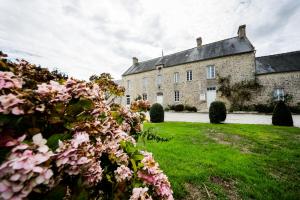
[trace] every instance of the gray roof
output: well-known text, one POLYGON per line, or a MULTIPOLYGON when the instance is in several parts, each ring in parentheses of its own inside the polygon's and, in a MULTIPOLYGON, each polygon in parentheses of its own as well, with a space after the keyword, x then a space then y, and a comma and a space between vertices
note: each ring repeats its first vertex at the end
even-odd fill
POLYGON ((197 47, 179 52, 161 57, 152 59, 147 61, 140 62, 136 65, 131 66, 123 75, 135 74, 156 69, 156 66, 163 64, 165 68, 186 63, 204 60, 220 57, 250 52, 254 51, 254 48, 250 41, 246 38, 233 37, 231 38, 204 45, 201 47, 197 47))
POLYGON ((291 52, 273 55, 265 56, 256 58, 256 74, 263 74, 274 73, 283 72, 300 71, 300 51, 294 51, 296 52, 291 52))

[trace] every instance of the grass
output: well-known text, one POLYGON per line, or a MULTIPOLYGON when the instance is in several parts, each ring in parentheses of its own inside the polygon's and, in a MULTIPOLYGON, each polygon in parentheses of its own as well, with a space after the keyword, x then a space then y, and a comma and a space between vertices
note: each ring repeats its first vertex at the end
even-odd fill
POLYGON ((138 145, 147 150, 153 152, 155 159, 159 162, 160 166, 168 176, 173 188, 175 199, 182 199, 283 199, 300 199, 300 129, 291 127, 283 127, 264 125, 219 124, 194 123, 182 122, 166 122, 157 124, 145 123, 145 129, 153 126, 158 135, 165 137, 172 137, 173 139, 168 142, 159 143, 150 141, 144 143, 140 141, 138 145))

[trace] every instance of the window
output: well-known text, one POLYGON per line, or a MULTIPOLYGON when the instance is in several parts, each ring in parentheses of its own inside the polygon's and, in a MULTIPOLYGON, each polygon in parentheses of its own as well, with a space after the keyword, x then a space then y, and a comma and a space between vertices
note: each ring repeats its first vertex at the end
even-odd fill
POLYGON ((127 90, 130 90, 131 85, 130 80, 127 80, 127 90))
POLYGON ((274 99, 278 101, 280 100, 284 100, 284 90, 282 88, 278 88, 274 90, 274 99))
POLYGON ((126 95, 126 105, 130 105, 130 95, 126 95))
POLYGON ((143 100, 147 100, 147 94, 145 92, 143 95, 142 93, 142 98, 143 100))
POLYGON ((188 70, 187 73, 187 81, 192 81, 192 70, 188 70))
POLYGON ((145 77, 144 76, 142 84, 143 86, 144 91, 147 87, 148 83, 148 81, 146 77, 145 77))
POLYGON ((215 77, 215 66, 208 66, 207 69, 207 79, 214 79, 215 77))
POLYGON ((208 86, 207 91, 216 90, 216 87, 209 87, 208 86))
POLYGON ((180 73, 176 72, 174 74, 174 83, 178 83, 179 81, 179 74, 180 73))
POLYGON ((157 77, 157 84, 159 87, 162 83, 162 77, 163 76, 159 75, 157 77))
POLYGON ((179 102, 179 91, 174 91, 174 100, 175 102, 179 102))

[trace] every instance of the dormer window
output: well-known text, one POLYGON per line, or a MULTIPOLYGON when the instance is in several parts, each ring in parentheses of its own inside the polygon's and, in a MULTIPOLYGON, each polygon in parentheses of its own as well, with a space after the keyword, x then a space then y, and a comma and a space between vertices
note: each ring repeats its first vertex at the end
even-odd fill
POLYGON ((163 65, 161 64, 157 65, 156 64, 156 68, 159 72, 163 67, 163 65))

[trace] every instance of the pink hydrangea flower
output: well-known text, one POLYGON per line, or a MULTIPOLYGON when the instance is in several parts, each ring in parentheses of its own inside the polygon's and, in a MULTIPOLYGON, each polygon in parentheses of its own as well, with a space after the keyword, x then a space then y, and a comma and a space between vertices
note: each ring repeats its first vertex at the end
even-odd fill
POLYGON ((146 193, 148 192, 148 188, 147 187, 143 188, 142 187, 138 188, 134 188, 132 192, 132 194, 129 200, 152 200, 152 197, 148 195, 150 194, 146 193))
MULTIPOLYGON (((34 143, 28 144, 21 143, 12 149, 11 153, 7 159, 0 167, 0 199, 22 199, 26 198, 31 191, 36 188, 41 184, 48 186, 53 176, 53 171, 49 168, 52 167, 45 163, 54 155, 51 151, 40 151, 36 148, 38 148, 45 145, 44 140, 41 136, 41 134, 33 136, 34 143)), ((21 141, 25 138, 23 137, 18 139, 21 141)))
POLYGON ((130 180, 132 176, 132 172, 133 173, 129 168, 124 165, 119 166, 115 171, 114 170, 116 180, 118 181, 116 182, 122 182, 126 180, 130 180))
POLYGON ((0 112, 7 114, 11 113, 17 115, 23 114, 24 112, 23 110, 19 108, 20 104, 24 103, 23 102, 23 100, 19 99, 16 95, 9 93, 11 94, 5 95, 1 95, 0 98, 0 112))
POLYGON ((85 132, 79 132, 75 134, 72 141, 72 144, 74 148, 75 148, 79 147, 77 146, 85 142, 89 142, 89 135, 85 132))
POLYGON ((11 88, 22 88, 22 79, 20 78, 15 77, 15 75, 11 72, 6 72, 0 71, 0 90, 6 88, 6 89, 11 88))

